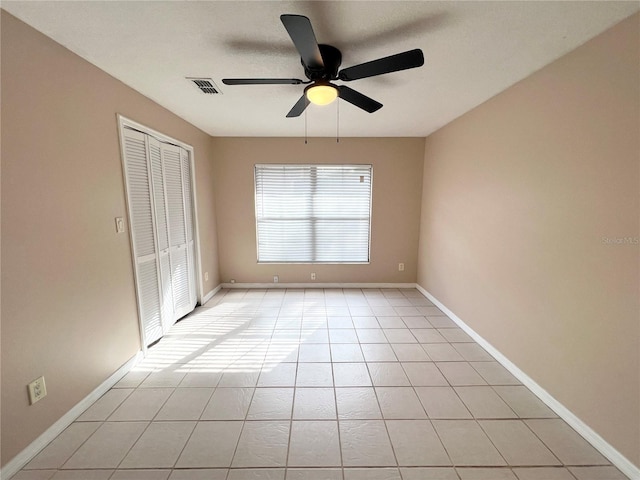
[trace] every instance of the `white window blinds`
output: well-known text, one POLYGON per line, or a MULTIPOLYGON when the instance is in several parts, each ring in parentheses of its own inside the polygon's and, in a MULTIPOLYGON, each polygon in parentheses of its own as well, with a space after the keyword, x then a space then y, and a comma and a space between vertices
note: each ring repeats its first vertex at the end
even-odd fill
POLYGON ((372 165, 287 165, 263 164, 255 166, 255 186, 258 258, 258 262, 295 263, 365 263, 369 261, 372 165))

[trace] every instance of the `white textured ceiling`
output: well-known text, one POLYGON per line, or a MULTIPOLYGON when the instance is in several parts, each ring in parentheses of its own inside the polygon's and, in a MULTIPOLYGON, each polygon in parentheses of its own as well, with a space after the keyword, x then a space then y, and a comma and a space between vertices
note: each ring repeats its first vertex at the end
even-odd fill
MULTIPOLYGON (((425 136, 639 10, 640 2, 578 1, 445 2, 427 1, 314 1, 160 1, 2 1, 3 8, 118 79, 213 136, 304 136, 305 117, 290 119, 284 117, 303 92, 304 85, 224 86, 220 79, 232 77, 264 77, 305 78, 298 56, 278 16, 284 13, 308 15, 319 43, 330 44, 342 50, 344 67, 420 47, 425 54, 425 67, 351 82, 349 86, 381 102, 385 107, 371 115, 345 102, 339 102, 340 136, 425 136), (206 96, 185 79, 193 76, 212 77, 224 94, 206 96)), ((337 123, 337 105, 322 107, 312 105, 307 109, 308 136, 335 136, 337 123)))

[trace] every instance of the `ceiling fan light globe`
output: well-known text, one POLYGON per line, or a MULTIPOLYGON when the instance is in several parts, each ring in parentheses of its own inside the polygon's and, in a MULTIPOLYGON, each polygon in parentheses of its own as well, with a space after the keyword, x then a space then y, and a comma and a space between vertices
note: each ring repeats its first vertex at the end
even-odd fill
POLYGON ((306 92, 307 99, 312 103, 316 105, 327 105, 333 102, 337 98, 338 94, 338 90, 334 87, 330 85, 316 85, 307 89, 306 92))

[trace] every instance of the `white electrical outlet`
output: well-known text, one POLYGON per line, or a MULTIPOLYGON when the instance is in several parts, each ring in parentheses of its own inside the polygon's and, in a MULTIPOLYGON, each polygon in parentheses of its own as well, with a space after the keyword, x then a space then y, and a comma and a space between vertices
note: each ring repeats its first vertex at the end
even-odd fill
POLYGON ((273 277, 273 281, 274 283, 278 283, 279 281, 279 277, 278 275, 274 275, 273 277))
POLYGON ((209 275, 207 271, 206 273, 205 271, 204 276, 205 281, 208 281, 209 279, 209 275))
POLYGON ((311 280, 316 280, 316 274, 317 273, 313 272, 311 274, 311 280))
POLYGON ((28 385, 30 404, 33 404, 45 397, 47 394, 45 382, 43 375, 37 379, 32 382, 28 385))
POLYGON ((403 263, 399 263, 398 266, 398 270, 400 271, 404 271, 405 269, 405 264, 403 263))

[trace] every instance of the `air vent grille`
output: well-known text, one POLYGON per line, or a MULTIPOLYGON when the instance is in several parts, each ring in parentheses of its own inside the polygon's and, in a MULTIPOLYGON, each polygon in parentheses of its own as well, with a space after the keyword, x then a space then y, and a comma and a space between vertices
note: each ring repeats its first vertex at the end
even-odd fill
POLYGON ((199 90, 206 94, 221 94, 221 91, 213 81, 211 78, 195 78, 187 77, 187 79, 193 83, 199 90))

